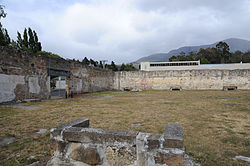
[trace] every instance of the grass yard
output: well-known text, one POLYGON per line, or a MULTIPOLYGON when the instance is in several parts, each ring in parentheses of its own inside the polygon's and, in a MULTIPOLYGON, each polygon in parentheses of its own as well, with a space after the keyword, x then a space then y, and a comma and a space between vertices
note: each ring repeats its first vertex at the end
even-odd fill
POLYGON ((107 92, 87 94, 81 97, 70 99, 49 100, 41 102, 22 104, 22 106, 27 106, 38 107, 41 109, 32 109, 30 110, 18 108, 15 106, 0 106, 0 140, 7 137, 13 136, 16 138, 14 142, 0 147, 0 165, 6 166, 9 165, 27 165, 38 160, 44 166, 50 157, 51 150, 49 136, 50 129, 69 122, 79 118, 90 118, 90 127, 95 128, 113 129, 136 130, 143 132, 163 133, 166 123, 177 123, 183 128, 184 138, 184 144, 188 155, 192 157, 195 161, 204 165, 247 165, 246 162, 232 160, 233 157, 240 155, 250 157, 250 91, 154 91, 132 92, 107 92), (43 134, 34 134, 41 129, 49 130, 43 134), (138 127, 132 127, 131 124, 142 124, 138 127))

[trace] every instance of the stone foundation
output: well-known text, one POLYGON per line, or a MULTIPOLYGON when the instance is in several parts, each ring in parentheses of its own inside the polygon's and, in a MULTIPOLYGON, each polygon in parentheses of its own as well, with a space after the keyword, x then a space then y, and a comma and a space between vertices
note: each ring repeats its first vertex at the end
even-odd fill
POLYGON ((71 166, 75 165, 76 166, 100 165, 107 166, 123 166, 127 165, 136 166, 161 166, 165 165, 172 166, 184 166, 184 148, 181 127, 176 124, 167 124, 164 134, 143 133, 136 131, 114 130, 106 130, 89 128, 89 119, 79 119, 63 126, 57 128, 51 129, 51 139, 54 145, 54 149, 53 156, 46 166, 66 165, 71 166))

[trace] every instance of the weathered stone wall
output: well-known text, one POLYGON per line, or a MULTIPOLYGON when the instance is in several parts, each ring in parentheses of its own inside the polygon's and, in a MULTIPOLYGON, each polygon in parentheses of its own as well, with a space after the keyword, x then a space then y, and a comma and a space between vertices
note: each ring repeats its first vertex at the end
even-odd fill
POLYGON ((47 99, 49 96, 50 90, 49 85, 49 79, 47 75, 46 65, 45 60, 38 56, 33 55, 18 51, 18 50, 11 49, 0 47, 0 103, 3 102, 14 101, 32 98, 47 99))
POLYGON ((128 165, 133 166, 161 166, 165 165, 172 166, 184 166, 184 153, 185 153, 183 144, 182 131, 181 127, 175 124, 167 124, 164 134, 143 133, 135 131, 113 130, 106 130, 89 128, 89 119, 79 119, 63 126, 57 128, 51 129, 51 139, 54 146, 53 156, 46 166, 69 165, 98 165, 109 166, 107 165, 116 166, 124 166, 128 165))
POLYGON ((31 54, 17 50, 4 47, 0 47, 0 103, 5 102, 13 101, 36 98, 39 99, 48 99, 50 96, 50 74, 58 74, 58 76, 62 74, 66 74, 66 80, 67 88, 69 88, 69 93, 73 93, 94 92, 100 91, 113 90, 114 72, 110 70, 104 70, 99 68, 86 66, 82 65, 80 62, 69 60, 63 60, 65 59, 47 57, 36 55, 31 54))
POLYGON ((221 70, 209 69, 211 70, 205 69, 207 70, 190 70, 162 71, 142 72, 144 71, 136 72, 116 72, 114 80, 114 89, 121 90, 125 88, 136 88, 144 90, 153 89, 161 90, 164 89, 170 90, 173 87, 180 87, 183 89, 201 90, 208 89, 222 90, 224 86, 237 86, 238 89, 250 89, 250 69, 226 70, 221 70))
POLYGON ((110 70, 105 70, 100 68, 92 67, 86 67, 79 63, 72 62, 71 65, 71 74, 70 78, 69 83, 70 88, 73 93, 77 93, 92 92, 102 91, 113 90, 114 74, 114 72, 110 70))

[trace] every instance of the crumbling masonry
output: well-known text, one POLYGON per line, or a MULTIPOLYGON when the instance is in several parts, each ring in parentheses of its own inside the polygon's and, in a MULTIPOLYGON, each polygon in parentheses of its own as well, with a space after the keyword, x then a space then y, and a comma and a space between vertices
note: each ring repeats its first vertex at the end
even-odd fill
POLYGON ((181 127, 175 124, 167 124, 165 130, 164 134, 141 133, 136 131, 108 130, 89 128, 89 119, 80 119, 51 130, 51 138, 55 147, 53 156, 46 166, 67 165, 101 165, 106 166, 110 165, 117 166, 123 166, 127 165, 136 166, 161 166, 165 165, 172 166, 184 166, 184 148, 183 144, 182 131, 181 127))

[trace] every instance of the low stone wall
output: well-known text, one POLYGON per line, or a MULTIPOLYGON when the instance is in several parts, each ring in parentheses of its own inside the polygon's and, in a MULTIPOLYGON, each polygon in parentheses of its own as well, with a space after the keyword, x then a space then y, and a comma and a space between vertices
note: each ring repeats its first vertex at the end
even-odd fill
POLYGON ((208 69, 201 70, 176 70, 160 71, 142 72, 144 71, 136 72, 116 72, 114 82, 114 88, 118 90, 122 90, 125 88, 131 89, 134 88, 144 90, 149 90, 153 89, 158 90, 170 90, 171 88, 178 87, 182 89, 193 90, 222 90, 226 86, 234 86, 238 89, 250 89, 250 69, 242 69, 232 70, 224 69, 226 70, 208 69))
POLYGON ((106 166, 110 165, 115 166, 122 166, 126 165, 137 166, 161 166, 165 165, 172 166, 184 166, 184 148, 183 144, 182 131, 181 127, 175 124, 167 124, 164 134, 143 133, 136 131, 110 130, 97 129, 89 128, 89 119, 79 119, 63 126, 57 128, 51 129, 51 139, 54 145, 54 151, 53 156, 46 166, 67 165, 81 165, 85 166, 90 165, 101 165, 106 166))

